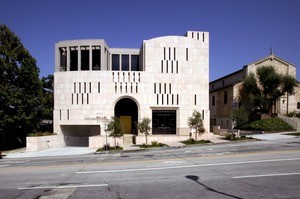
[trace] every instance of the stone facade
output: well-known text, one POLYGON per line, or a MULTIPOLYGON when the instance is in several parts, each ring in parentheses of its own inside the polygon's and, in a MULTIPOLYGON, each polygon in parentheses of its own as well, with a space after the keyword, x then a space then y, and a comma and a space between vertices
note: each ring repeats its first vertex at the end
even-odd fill
MULTIPOLYGON (((251 72, 255 73, 257 68, 257 67, 270 65, 275 67, 276 71, 280 73, 290 75, 296 78, 296 67, 271 53, 269 56, 247 65, 242 69, 228 75, 220 78, 214 81, 210 82, 209 88, 210 92, 210 112, 211 116, 210 121, 211 131, 213 126, 219 126, 223 129, 232 129, 231 111, 239 106, 239 91, 241 87, 243 79, 251 72)), ((279 99, 277 101, 273 108, 272 112, 275 113, 287 114, 288 113, 297 110, 297 102, 300 102, 300 96, 299 89, 296 89, 296 94, 291 96, 283 96, 279 99)), ((299 109, 300 107, 300 103, 299 104, 299 109)))
MULTIPOLYGON (((209 105, 209 32, 202 32, 188 31, 185 36, 165 36, 143 41, 140 49, 129 49, 111 48, 102 40, 75 40, 58 42, 55 46, 54 100, 54 132, 63 137, 62 146, 80 146, 101 147, 106 137, 104 129, 105 120, 113 116, 120 117, 124 133, 131 138, 135 135, 140 136, 137 131, 136 125, 143 117, 151 118, 153 139, 159 135, 184 137, 190 133, 187 122, 193 111, 198 110, 203 116, 205 129, 209 132, 209 120, 210 116, 209 105)), ((113 145, 112 140, 108 139, 109 143, 113 145)), ((143 139, 134 139, 138 141, 143 139)))

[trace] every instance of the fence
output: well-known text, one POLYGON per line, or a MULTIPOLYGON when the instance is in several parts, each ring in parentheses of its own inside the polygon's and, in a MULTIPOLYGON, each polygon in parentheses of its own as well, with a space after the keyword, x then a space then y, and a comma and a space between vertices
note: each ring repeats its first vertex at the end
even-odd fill
POLYGON ((279 114, 278 113, 278 117, 283 120, 283 121, 287 123, 295 129, 295 130, 300 130, 300 129, 298 129, 298 122, 294 121, 297 120, 299 120, 300 123, 300 120, 297 118, 292 118, 279 114))

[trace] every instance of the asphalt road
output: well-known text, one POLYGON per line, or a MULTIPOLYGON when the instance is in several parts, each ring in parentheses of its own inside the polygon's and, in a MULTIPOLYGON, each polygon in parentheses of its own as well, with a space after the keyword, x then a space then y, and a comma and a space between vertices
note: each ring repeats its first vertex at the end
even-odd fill
POLYGON ((220 198, 300 198, 300 138, 290 138, 292 139, 236 143, 217 145, 211 145, 173 149, 155 150, 140 152, 73 156, 38 158, 14 159, 6 159, 0 160, 0 198, 67 198, 71 199, 80 198, 128 198, 132 199, 163 198, 211 198, 215 199, 220 198))

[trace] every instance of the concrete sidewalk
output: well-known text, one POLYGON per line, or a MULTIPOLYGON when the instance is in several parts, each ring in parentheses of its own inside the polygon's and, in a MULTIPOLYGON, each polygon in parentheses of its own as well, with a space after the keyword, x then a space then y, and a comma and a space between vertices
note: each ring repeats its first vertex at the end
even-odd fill
POLYGON ((24 148, 7 152, 3 152, 4 158, 18 158, 37 157, 41 157, 58 156, 77 155, 81 155, 93 153, 97 150, 93 149, 91 149, 87 147, 63 147, 65 148, 60 148, 48 149, 36 152, 26 152, 26 148, 24 148))

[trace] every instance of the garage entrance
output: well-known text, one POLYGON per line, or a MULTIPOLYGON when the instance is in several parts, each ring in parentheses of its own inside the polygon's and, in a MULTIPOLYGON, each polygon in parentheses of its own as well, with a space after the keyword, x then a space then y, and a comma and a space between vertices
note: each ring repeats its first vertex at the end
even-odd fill
POLYGON ((62 132, 64 136, 64 141, 66 146, 72 146, 89 147, 89 137, 99 135, 100 133, 100 126, 98 125, 62 125, 61 128, 62 132))

